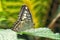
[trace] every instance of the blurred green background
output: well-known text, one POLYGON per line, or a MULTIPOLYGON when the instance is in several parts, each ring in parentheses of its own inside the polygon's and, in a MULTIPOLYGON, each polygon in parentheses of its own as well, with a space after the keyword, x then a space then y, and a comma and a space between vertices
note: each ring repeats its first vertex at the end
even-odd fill
POLYGON ((1 27, 6 28, 11 28, 15 21, 17 20, 19 11, 22 11, 20 9, 23 4, 24 6, 24 4, 28 6, 30 11, 32 15, 33 21, 35 23, 34 27, 36 28, 40 27, 45 26, 45 23, 47 18, 46 18, 48 13, 50 9, 51 3, 52 5, 52 0, 0 0, 0 28, 3 28, 1 27))
POLYGON ((49 12, 52 4, 52 0, 0 0, 0 28, 12 28, 14 23, 15 23, 18 18, 19 12, 22 10, 20 10, 22 5, 25 5, 23 4, 27 5, 32 15, 33 21, 35 25, 33 26, 36 28, 40 27, 44 27, 45 26, 48 15, 49 12))

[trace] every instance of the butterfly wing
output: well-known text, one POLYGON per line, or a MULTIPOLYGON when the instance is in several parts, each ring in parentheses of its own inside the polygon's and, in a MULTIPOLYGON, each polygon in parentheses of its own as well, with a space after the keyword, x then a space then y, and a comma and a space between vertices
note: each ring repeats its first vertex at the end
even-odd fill
POLYGON ((33 23, 32 16, 27 6, 25 5, 23 5, 19 14, 19 17, 17 21, 14 25, 14 26, 13 30, 17 31, 21 31, 32 28, 33 27, 33 23))

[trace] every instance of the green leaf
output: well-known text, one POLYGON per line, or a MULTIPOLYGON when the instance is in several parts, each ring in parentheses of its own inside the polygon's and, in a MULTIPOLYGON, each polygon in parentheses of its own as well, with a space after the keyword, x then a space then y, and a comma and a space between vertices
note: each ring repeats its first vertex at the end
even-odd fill
POLYGON ((13 31, 9 29, 0 29, 0 40, 17 40, 17 37, 16 32, 13 31), (7 36, 6 37, 6 35, 7 35, 7 36))
POLYGON ((18 39, 19 40, 26 40, 24 39, 20 39, 22 38, 18 39))
POLYGON ((36 29, 32 29, 28 30, 18 33, 19 34, 23 34, 21 35, 25 34, 33 36, 43 37, 47 38, 60 40, 59 33, 54 33, 48 28, 38 28, 36 29))
POLYGON ((4 20, 6 20, 6 18, 2 17, 0 18, 0 22, 4 20))

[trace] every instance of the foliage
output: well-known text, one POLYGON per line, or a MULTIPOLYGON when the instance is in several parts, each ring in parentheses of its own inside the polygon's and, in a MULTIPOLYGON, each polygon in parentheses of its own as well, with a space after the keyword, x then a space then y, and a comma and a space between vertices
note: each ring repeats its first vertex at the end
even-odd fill
MULTIPOLYGON (((6 38, 9 38, 7 39, 10 40, 11 38, 14 40, 16 39, 17 40, 17 35, 18 34, 23 36, 24 37, 23 35, 25 34, 25 37, 25 38, 19 38, 18 39, 19 40, 26 40, 26 38, 27 37, 29 38, 29 40, 32 40, 33 37, 39 37, 37 38, 43 37, 41 38, 45 37, 43 38, 48 38, 56 40, 60 40, 60 34, 58 33, 54 33, 48 28, 41 28, 33 29, 34 28, 30 29, 20 32, 17 33, 13 31, 9 29, 0 29, 0 39, 4 39, 7 40, 6 38), (26 36, 26 35, 29 35, 27 36, 26 36), (6 37, 6 35, 7 35, 7 36, 6 37), (12 38, 12 37, 13 37, 14 38, 12 38), (4 38, 3 38, 3 37, 4 37, 4 38)), ((34 40, 34 39, 33 38, 33 40, 34 40)))
POLYGON ((60 35, 59 37, 60 34, 58 33, 54 33, 48 28, 39 28, 35 29, 31 28, 33 29, 26 30, 22 32, 18 33, 19 34, 23 35, 24 34, 33 36, 40 37, 48 38, 53 39, 60 40, 60 35))
POLYGON ((16 32, 13 31, 9 29, 0 29, 0 40, 17 40, 17 37, 16 32))
POLYGON ((2 7, 1 0, 0 1, 0 12, 3 11, 2 7))
MULTIPOLYGON (((7 20, 9 24, 8 23, 9 27, 7 28, 10 28, 17 19, 18 17, 18 13, 22 10, 20 10, 22 5, 24 5, 24 4, 28 6, 32 15, 33 21, 35 24, 34 28, 35 27, 41 27, 45 26, 46 21, 47 17, 46 19, 48 13, 50 9, 51 3, 52 5, 52 0, 1 0, 1 4, 3 9, 3 13, 6 13, 1 16, 6 16, 7 18, 6 22, 7 20), (11 26, 11 24, 12 24, 12 25, 11 26)), ((1 12, 0 14, 2 14, 1 12)), ((4 24, 6 25, 8 24, 4 24)), ((5 27, 6 27, 7 26, 5 26, 5 27)))
MULTIPOLYGON (((22 5, 24 5, 24 4, 28 6, 30 11, 32 15, 33 20, 35 24, 34 28, 35 26, 37 29, 33 29, 33 28, 25 31, 19 32, 18 33, 18 34, 23 35, 24 34, 34 37, 42 37, 49 38, 53 39, 60 40, 60 34, 58 33, 53 33, 50 29, 46 28, 37 28, 38 27, 44 27, 46 22, 47 16, 48 12, 49 14, 50 7, 52 3, 52 0, 0 0, 0 28, 12 28, 14 26, 12 26, 17 19, 18 17, 18 13, 22 10, 20 10, 22 5)), ((20 38, 22 39, 18 39, 21 40, 26 40, 24 39, 20 38)), ((59 10, 58 11, 60 12, 60 9, 58 7, 59 10)), ((59 4, 60 2, 60 0, 59 0, 59 4)))

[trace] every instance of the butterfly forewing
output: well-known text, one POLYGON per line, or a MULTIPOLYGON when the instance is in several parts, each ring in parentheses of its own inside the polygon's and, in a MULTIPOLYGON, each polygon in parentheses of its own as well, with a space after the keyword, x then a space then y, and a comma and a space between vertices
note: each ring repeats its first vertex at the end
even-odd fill
POLYGON ((19 17, 17 21, 14 25, 14 26, 13 30, 17 31, 21 31, 32 28, 33 27, 33 23, 32 16, 27 6, 25 5, 23 5, 21 10, 19 14, 19 17))

